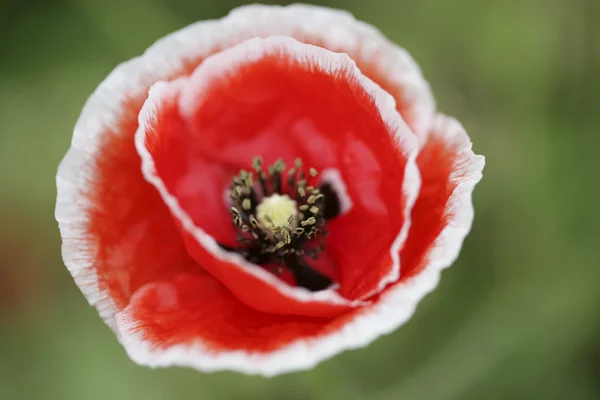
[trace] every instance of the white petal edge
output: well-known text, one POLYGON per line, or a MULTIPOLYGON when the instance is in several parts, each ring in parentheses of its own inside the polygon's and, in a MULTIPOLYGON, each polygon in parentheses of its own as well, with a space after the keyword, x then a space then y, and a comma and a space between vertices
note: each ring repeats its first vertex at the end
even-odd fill
MULTIPOLYGON (((69 168, 64 168, 65 163, 60 164, 64 171, 59 170, 57 181, 58 190, 55 217, 59 225, 63 242, 61 250, 63 260, 73 278, 91 306, 95 307, 101 317, 112 330, 116 331, 114 318, 119 309, 109 295, 104 291, 100 289, 98 278, 95 271, 92 267, 97 250, 93 243, 85 239, 87 235, 85 224, 88 218, 86 210, 88 202, 80 198, 79 190, 84 183, 74 177, 67 179, 69 168)), ((85 153, 73 149, 69 150, 69 160, 73 161, 79 158, 85 158, 85 153)), ((85 179, 82 175, 80 179, 85 179)))
POLYGON ((152 367, 181 366, 191 367, 206 372, 230 370, 270 377, 283 373, 308 369, 342 351, 366 346, 380 336, 390 333, 409 320, 421 299, 437 286, 442 270, 450 266, 458 256, 463 240, 471 229, 474 213, 472 203, 472 191, 481 178, 486 158, 472 153, 470 140, 460 123, 449 117, 438 115, 434 123, 434 131, 457 143, 465 161, 461 168, 453 172, 451 179, 459 179, 458 184, 448 201, 447 211, 451 212, 452 218, 435 241, 429 256, 430 262, 420 274, 405 282, 391 288, 382 295, 378 303, 366 309, 337 331, 308 340, 298 340, 276 351, 266 354, 231 351, 216 353, 199 342, 177 345, 164 349, 156 349, 142 338, 135 321, 131 319, 128 309, 123 310, 117 317, 119 328, 119 338, 132 360, 140 364, 152 367))
POLYGON ((108 295, 100 290, 94 267, 96 252, 94 245, 84 241, 87 202, 80 192, 90 185, 93 174, 89 169, 99 147, 100 137, 107 126, 115 126, 123 117, 122 102, 128 98, 145 97, 150 87, 158 81, 171 79, 183 70, 187 61, 208 56, 218 47, 227 47, 253 36, 267 36, 275 34, 313 36, 323 40, 326 45, 343 46, 350 51, 362 43, 361 56, 367 57, 379 50, 385 52, 380 73, 406 87, 405 100, 417 101, 420 124, 418 130, 427 131, 428 117, 435 108, 432 94, 417 65, 406 51, 390 42, 376 29, 370 25, 356 20, 347 12, 322 7, 296 4, 287 7, 255 5, 243 6, 232 11, 230 15, 220 20, 200 21, 166 36, 147 49, 144 54, 118 65, 100 85, 88 99, 76 124, 70 148, 60 164, 57 175, 57 201, 55 213, 63 240, 62 248, 63 260, 88 302, 97 308, 104 321, 114 330, 114 316, 118 309, 108 295))
POLYGON ((181 80, 170 82, 158 82, 152 87, 139 115, 139 126, 135 136, 135 143, 142 160, 142 171, 146 180, 155 186, 172 213, 181 223, 183 228, 195 238, 198 243, 212 254, 217 259, 231 263, 246 273, 268 284, 284 296, 300 302, 316 301, 352 307, 358 307, 366 304, 366 297, 352 301, 343 297, 333 288, 317 292, 312 292, 302 287, 292 287, 269 272, 248 262, 240 255, 236 253, 224 251, 212 237, 194 223, 191 218, 181 207, 176 197, 168 191, 162 179, 158 176, 152 156, 145 145, 147 127, 151 127, 164 99, 169 97, 169 91, 175 90, 172 85, 194 87, 193 93, 184 90, 179 103, 183 114, 192 114, 202 100, 202 85, 211 82, 213 78, 230 72, 244 63, 259 59, 269 54, 285 54, 305 63, 310 61, 313 66, 332 75, 342 72, 352 73, 352 79, 358 82, 373 100, 389 131, 394 133, 398 148, 403 151, 407 158, 405 177, 401 190, 408 203, 405 209, 405 221, 390 250, 394 264, 391 273, 380 282, 379 291, 398 278, 400 268, 399 252, 403 243, 407 236, 410 223, 410 212, 419 192, 420 179, 416 163, 418 148, 416 138, 395 109, 395 101, 390 95, 363 75, 352 61, 346 54, 333 53, 320 47, 304 44, 286 36, 272 36, 266 39, 258 38, 251 39, 207 58, 191 76, 191 83, 181 80))

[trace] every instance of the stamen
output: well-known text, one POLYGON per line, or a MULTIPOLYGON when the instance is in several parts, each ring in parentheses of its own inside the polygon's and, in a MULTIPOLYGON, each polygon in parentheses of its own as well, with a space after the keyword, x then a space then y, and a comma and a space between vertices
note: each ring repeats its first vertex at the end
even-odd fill
POLYGON ((301 259, 306 256, 316 259, 324 249, 324 239, 327 233, 323 228, 325 221, 323 213, 325 208, 325 199, 319 189, 313 186, 319 172, 314 168, 308 168, 308 177, 302 169, 302 160, 298 158, 294 162, 294 167, 287 170, 284 160, 280 159, 265 169, 262 157, 253 157, 252 162, 252 171, 242 170, 233 178, 230 197, 232 202, 230 210, 233 224, 238 231, 237 246, 236 250, 254 264, 269 265, 277 264, 282 267, 273 269, 274 273, 280 273, 284 268, 293 272, 298 285, 314 290, 322 290, 327 282, 332 282, 317 271, 307 272, 308 265, 301 259), (310 284, 306 278, 319 280, 319 285, 310 284), (313 242, 317 237, 322 239, 313 242))
POLYGON ((253 166, 253 169, 258 172, 260 172, 262 168, 263 162, 261 157, 254 157, 252 162, 253 166))
POLYGON ((284 229, 281 231, 281 235, 283 239, 283 241, 286 245, 287 244, 291 243, 291 239, 290 232, 288 229, 284 229))

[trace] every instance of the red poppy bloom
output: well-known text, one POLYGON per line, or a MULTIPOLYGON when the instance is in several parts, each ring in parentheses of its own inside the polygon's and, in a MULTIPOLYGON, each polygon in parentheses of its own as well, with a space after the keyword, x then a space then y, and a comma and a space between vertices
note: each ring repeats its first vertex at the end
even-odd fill
POLYGON ((72 145, 59 168, 56 215, 62 235, 64 261, 83 293, 118 337, 133 361, 150 366, 185 365, 208 371, 227 369, 266 375, 307 368, 343 350, 363 346, 398 327, 410 317, 420 299, 436 286, 441 270, 453 262, 472 223, 471 192, 480 178, 485 159, 472 153, 470 139, 457 121, 436 113, 432 95, 415 62, 372 27, 346 13, 317 7, 296 5, 288 7, 247 6, 236 10, 223 20, 200 22, 161 39, 141 56, 118 66, 89 98, 75 127, 72 145))

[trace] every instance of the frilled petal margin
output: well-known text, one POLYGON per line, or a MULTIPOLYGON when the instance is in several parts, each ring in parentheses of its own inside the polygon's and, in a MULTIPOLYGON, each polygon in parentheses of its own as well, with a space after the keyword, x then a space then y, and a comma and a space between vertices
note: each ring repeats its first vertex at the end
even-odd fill
POLYGON ((471 226, 473 215, 471 197, 474 186, 480 180, 485 158, 473 154, 469 138, 460 124, 451 118, 439 115, 417 161, 423 175, 422 196, 418 199, 413 212, 413 228, 401 256, 406 272, 399 281, 391 285, 373 300, 372 304, 352 310, 335 318, 312 318, 262 313, 243 304, 215 279, 206 274, 180 275, 169 281, 149 284, 137 292, 128 306, 117 317, 120 339, 131 357, 139 363, 151 366, 183 365, 206 371, 230 369, 269 376, 292 370, 307 369, 342 350, 364 346, 381 335, 390 332, 409 319, 421 298, 437 285, 441 271, 453 262, 471 226))

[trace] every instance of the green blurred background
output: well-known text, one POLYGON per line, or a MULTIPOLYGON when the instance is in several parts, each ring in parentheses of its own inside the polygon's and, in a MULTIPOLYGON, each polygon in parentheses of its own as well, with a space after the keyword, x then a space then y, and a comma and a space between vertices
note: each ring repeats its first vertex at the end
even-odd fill
POLYGON ((600 188, 598 153, 600 143, 600 1, 594 0, 325 1, 320 4, 349 9, 359 18, 372 23, 414 55, 434 89, 440 109, 461 119, 470 134, 476 151, 488 158, 483 180, 475 192, 476 220, 458 262, 444 274, 440 287, 422 302, 415 316, 404 327, 364 349, 344 353, 312 370, 269 379, 225 373, 207 375, 186 369, 152 370, 134 365, 95 312, 87 304, 61 262, 59 233, 53 217, 56 168, 69 145, 72 129, 86 98, 117 63, 137 55, 160 36, 197 20, 220 17, 242 2, 227 0, 1 0, 0 5, 0 317, 0 399, 146 399, 397 399, 422 400, 489 399, 600 399, 600 188))

